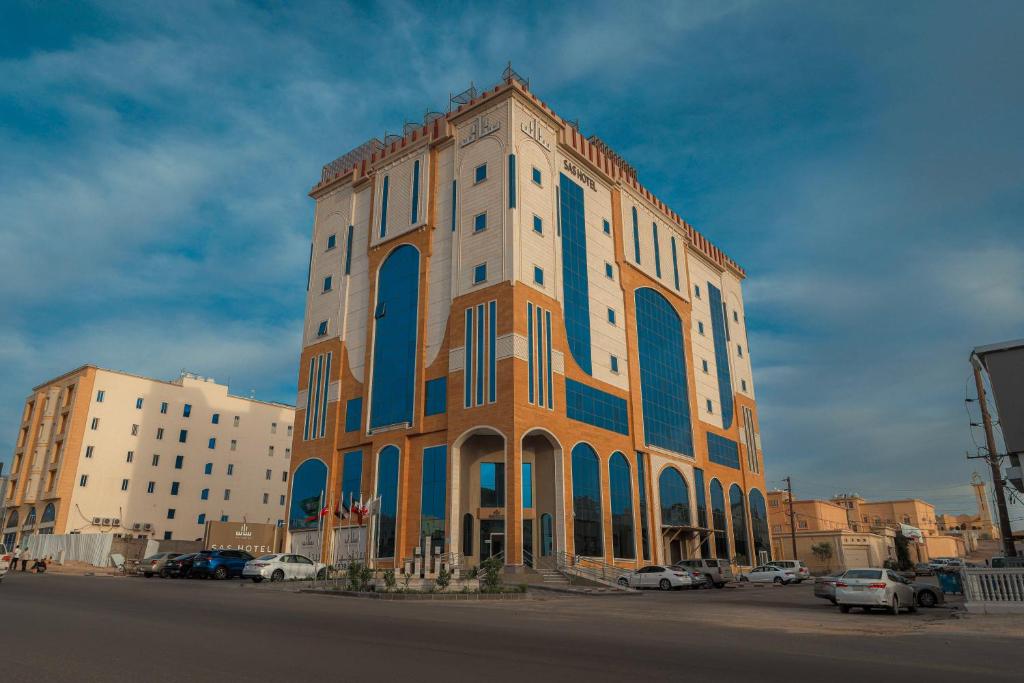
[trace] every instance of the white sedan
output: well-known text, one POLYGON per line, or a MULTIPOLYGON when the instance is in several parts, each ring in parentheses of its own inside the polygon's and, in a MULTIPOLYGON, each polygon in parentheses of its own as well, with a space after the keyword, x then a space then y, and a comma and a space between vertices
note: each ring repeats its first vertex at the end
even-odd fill
POLYGON ((873 608, 882 608, 894 615, 898 614, 901 607, 916 612, 914 587, 909 581, 890 570, 882 568, 860 568, 847 570, 835 583, 835 597, 842 613, 848 613, 852 607, 860 607, 866 612, 873 608))
POLYGON ((785 569, 772 565, 763 565, 752 569, 748 572, 740 574, 739 579, 742 582, 769 583, 784 585, 796 580, 796 576, 794 571, 785 569))
POLYGON ((265 579, 272 581, 295 580, 322 578, 326 577, 326 564, 316 563, 303 555, 289 554, 268 554, 246 562, 243 571, 243 577, 251 578, 253 582, 259 583, 265 579))
POLYGON ((661 590, 669 590, 677 588, 691 588, 694 584, 694 579, 688 571, 653 565, 629 572, 618 579, 620 585, 638 589, 649 588, 657 588, 661 590))

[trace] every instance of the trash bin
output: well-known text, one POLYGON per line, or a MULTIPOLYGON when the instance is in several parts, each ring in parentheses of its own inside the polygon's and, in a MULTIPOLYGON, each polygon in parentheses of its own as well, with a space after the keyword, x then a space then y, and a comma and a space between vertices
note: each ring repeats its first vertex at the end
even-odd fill
POLYGON ((963 594, 963 585, 960 573, 951 571, 938 571, 937 575, 940 587, 944 594, 963 594))

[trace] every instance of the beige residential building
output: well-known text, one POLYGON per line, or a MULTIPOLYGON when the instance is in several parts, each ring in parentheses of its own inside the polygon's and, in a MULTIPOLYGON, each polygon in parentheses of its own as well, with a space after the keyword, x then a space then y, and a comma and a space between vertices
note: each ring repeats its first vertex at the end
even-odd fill
POLYGON ((28 534, 109 533, 158 539, 200 539, 207 519, 283 524, 294 416, 291 406, 228 395, 228 386, 187 373, 173 381, 163 381, 86 365, 35 387, 26 401, 16 440, 9 482, 4 500, 3 541, 9 548, 28 534))

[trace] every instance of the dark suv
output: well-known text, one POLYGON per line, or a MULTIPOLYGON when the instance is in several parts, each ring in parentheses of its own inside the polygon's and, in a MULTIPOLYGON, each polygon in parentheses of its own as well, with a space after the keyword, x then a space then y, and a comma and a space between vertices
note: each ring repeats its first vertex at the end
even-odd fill
POLYGON ((217 579, 225 579, 233 577, 241 578, 245 563, 255 558, 245 551, 224 549, 226 550, 210 550, 202 551, 196 555, 189 576, 196 577, 204 577, 211 576, 217 579))

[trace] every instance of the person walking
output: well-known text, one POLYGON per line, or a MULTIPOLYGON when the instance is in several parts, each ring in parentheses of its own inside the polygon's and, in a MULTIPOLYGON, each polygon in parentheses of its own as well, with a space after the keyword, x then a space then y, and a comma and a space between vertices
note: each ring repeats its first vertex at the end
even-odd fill
POLYGON ((21 572, 25 572, 27 568, 28 563, 31 558, 31 553, 27 546, 22 550, 21 557, 21 572))
POLYGON ((20 546, 16 545, 12 554, 11 558, 11 562, 9 567, 9 571, 17 571, 18 566, 18 562, 21 554, 21 550, 20 546))

